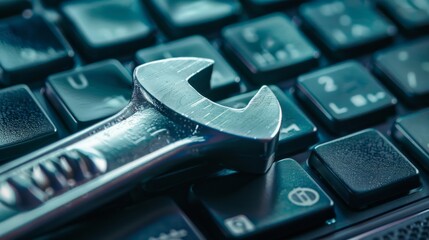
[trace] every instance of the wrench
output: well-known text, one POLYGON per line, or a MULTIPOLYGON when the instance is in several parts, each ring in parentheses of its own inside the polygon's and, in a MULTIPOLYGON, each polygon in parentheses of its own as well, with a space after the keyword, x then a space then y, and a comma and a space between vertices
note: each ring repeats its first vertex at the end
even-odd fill
POLYGON ((116 115, 84 131, 45 148, 4 165, 0 169, 0 237, 16 238, 54 222, 57 224, 83 213, 109 200, 132 187, 138 182, 145 181, 193 159, 208 155, 213 156, 219 155, 219 163, 228 168, 251 173, 265 173, 272 164, 277 143, 282 114, 279 104, 275 96, 268 87, 263 86, 244 109, 234 109, 217 104, 201 95, 208 91, 213 64, 213 60, 197 58, 173 58, 148 63, 138 67, 134 70, 134 88, 131 101, 126 108, 116 115))

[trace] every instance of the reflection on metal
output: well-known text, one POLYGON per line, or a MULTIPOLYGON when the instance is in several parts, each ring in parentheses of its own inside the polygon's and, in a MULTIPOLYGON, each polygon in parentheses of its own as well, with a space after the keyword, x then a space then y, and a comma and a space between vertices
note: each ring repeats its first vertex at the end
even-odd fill
MULTIPOLYGON (((17 237, 47 224, 49 220, 56 220, 60 214, 62 219, 79 214, 117 195, 138 182, 147 180, 182 164, 190 159, 207 155, 214 156, 221 153, 222 157, 214 158, 224 166, 242 171, 257 173, 265 173, 270 167, 273 161, 279 135, 282 113, 277 99, 268 87, 262 87, 246 107, 239 109, 229 108, 211 101, 202 95, 210 89, 210 80, 213 64, 212 60, 196 58, 173 58, 144 64, 134 71, 134 89, 132 99, 126 108, 116 115, 86 130, 20 159, 15 160, 13 164, 0 167, 0 183, 9 177, 16 175, 37 164, 49 161, 58 161, 63 156, 72 152, 85 153, 78 161, 88 167, 83 170, 89 174, 85 181, 76 178, 68 190, 55 193, 54 197, 48 196, 43 204, 29 206, 34 210, 18 212, 20 221, 15 221, 15 217, 3 220, 0 224, 0 237, 12 236, 17 237)), ((7 188, 2 187, 0 191, 7 192, 7 188)))

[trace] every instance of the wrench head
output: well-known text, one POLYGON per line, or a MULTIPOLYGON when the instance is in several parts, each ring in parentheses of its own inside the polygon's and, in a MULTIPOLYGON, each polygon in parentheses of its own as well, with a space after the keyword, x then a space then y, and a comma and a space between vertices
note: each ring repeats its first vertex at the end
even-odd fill
POLYGON ((262 87, 245 108, 237 109, 224 106, 214 102, 203 95, 210 90, 210 79, 214 63, 211 59, 195 58, 172 58, 148 63, 136 68, 134 73, 135 89, 140 89, 146 100, 168 114, 196 124, 195 132, 199 132, 207 138, 207 146, 202 147, 206 151, 221 153, 224 159, 227 154, 232 158, 221 162, 228 167, 242 171, 262 173, 267 171, 273 161, 278 139, 282 115, 281 109, 278 100, 267 86, 262 87))

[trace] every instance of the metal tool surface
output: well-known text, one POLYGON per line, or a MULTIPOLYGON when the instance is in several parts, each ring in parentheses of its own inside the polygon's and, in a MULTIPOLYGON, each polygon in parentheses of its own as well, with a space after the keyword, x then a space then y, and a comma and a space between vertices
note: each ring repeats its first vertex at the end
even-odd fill
POLYGON ((176 58, 149 63, 136 68, 134 75, 134 89, 132 99, 128 106, 117 115, 87 130, 5 165, 0 168, 0 236, 14 238, 43 227, 53 222, 58 223, 65 221, 107 201, 140 181, 145 181, 185 162, 190 159, 210 155, 221 154, 228 157, 219 158, 219 164, 242 171, 262 174, 268 170, 273 160, 278 138, 281 119, 281 111, 277 99, 268 87, 263 86, 246 107, 242 109, 229 108, 213 102, 202 95, 208 90, 213 61, 207 59, 191 58, 176 58))

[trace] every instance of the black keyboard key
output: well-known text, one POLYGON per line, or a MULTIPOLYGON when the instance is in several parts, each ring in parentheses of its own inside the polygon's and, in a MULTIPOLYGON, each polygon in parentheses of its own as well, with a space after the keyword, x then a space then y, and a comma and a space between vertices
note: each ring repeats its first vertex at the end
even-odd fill
POLYGON ((420 186, 419 172, 398 149, 376 130, 369 129, 317 146, 313 151, 308 164, 323 177, 328 183, 348 205, 354 208, 364 208, 377 203, 408 193, 412 190, 420 186))
POLYGON ((397 101, 386 89, 382 87, 372 75, 361 65, 353 61, 349 61, 307 74, 299 77, 297 82, 296 89, 297 96, 307 105, 328 128, 334 132, 340 133, 358 129, 383 120, 395 112, 395 105, 397 101))
POLYGON ((29 152, 55 140, 57 137, 57 130, 50 119, 37 102, 35 98, 26 85, 19 85, 0 90, 0 160, 10 159, 29 152))
POLYGON ((102 1, 88 0, 82 1, 74 1, 66 2, 61 5, 61 9, 63 13, 68 27, 69 35, 74 38, 74 42, 82 49, 82 53, 88 59, 93 60, 116 56, 121 56, 132 53, 142 47, 151 44, 154 40, 154 28, 143 11, 141 5, 138 0, 106 0, 102 1))
MULTIPOLYGON (((317 142, 318 140, 317 128, 285 93, 276 86, 270 86, 271 90, 273 91, 280 103, 283 115, 282 122, 282 126, 280 132, 278 146, 277 155, 286 155, 309 147, 317 142)), ((236 108, 244 108, 257 91, 253 91, 226 99, 219 102, 220 104, 236 108)))
POLYGON ((160 24, 170 36, 177 37, 204 32, 213 31, 238 19, 241 13, 241 5, 238 0, 201 0, 197 1, 193 0, 149 0, 148 3, 158 18, 160 24))
POLYGON ((55 237, 57 239, 122 239, 167 240, 193 240, 206 239, 188 218, 170 198, 156 198, 135 206, 130 207, 115 213, 109 213, 97 218, 95 218, 90 221, 83 222, 72 231, 64 231, 55 237))
POLYGON ((313 33, 334 56, 342 58, 368 51, 380 46, 385 46, 396 32, 396 28, 386 19, 380 15, 373 9, 362 1, 356 0, 346 0, 344 1, 334 0, 304 4, 300 9, 300 13, 306 25, 310 29, 309 34, 313 33))
POLYGON ((211 179, 196 185, 192 188, 193 194, 198 201, 210 216, 225 237, 240 239, 250 237, 257 239, 273 239, 268 235, 261 235, 270 232, 275 235, 276 230, 281 231, 282 235, 295 233, 315 226, 322 225, 328 220, 334 217, 333 202, 296 161, 289 158, 275 163, 265 175, 249 175, 236 173, 211 179), (283 229, 288 229, 287 234, 283 229))
POLYGON ((252 80, 262 84, 270 83, 281 80, 285 80, 295 75, 306 71, 318 65, 319 52, 312 45, 298 30, 286 16, 282 14, 273 14, 245 22, 230 26, 223 30, 222 35, 225 41, 225 49, 243 70, 252 80))
POLYGON ((425 30, 429 28, 429 0, 382 0, 377 2, 382 10, 388 15, 404 30, 408 33, 424 33, 424 29, 425 30))
POLYGON ((130 75, 124 67, 116 60, 106 60, 69 71, 50 76, 46 84, 46 92, 47 96, 54 106, 64 119, 70 129, 76 131, 89 126, 118 112, 128 104, 132 91, 130 75))
POLYGON ((378 54, 375 59, 375 67, 376 71, 386 83, 388 85, 392 87, 407 103, 415 105, 421 105, 429 103, 429 83, 428 79, 429 73, 429 38, 425 38, 425 39, 378 54))
POLYGON ((210 85, 212 94, 214 98, 219 98, 228 94, 239 90, 239 77, 237 74, 229 65, 225 60, 206 39, 200 36, 194 36, 182 39, 154 47, 144 49, 137 52, 136 57, 138 63, 144 63, 165 58, 178 57, 199 57, 213 59, 215 62, 214 68, 210 85))
POLYGON ((1 0, 0 3, 0 18, 14 15, 18 15, 22 13, 25 9, 27 9, 31 8, 32 5, 30 0, 1 0))
POLYGON ((419 160, 426 169, 429 169, 429 109, 428 109, 397 119, 394 125, 393 130, 393 136, 413 155, 419 160))
POLYGON ((71 67, 74 65, 73 56, 74 54, 72 50, 58 31, 41 17, 36 15, 30 18, 15 17, 6 19, 0 21, 0 70, 2 73, 0 76, 0 81, 5 84, 27 81, 32 81, 41 79, 53 73, 62 71, 71 67))

